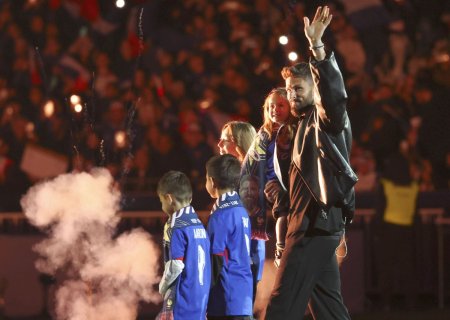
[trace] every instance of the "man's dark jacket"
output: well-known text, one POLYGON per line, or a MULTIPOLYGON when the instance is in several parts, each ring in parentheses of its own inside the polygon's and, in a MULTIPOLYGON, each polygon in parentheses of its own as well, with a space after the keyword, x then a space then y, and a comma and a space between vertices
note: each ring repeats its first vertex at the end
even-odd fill
POLYGON ((321 208, 317 213, 319 217, 315 221, 314 227, 330 232, 340 231, 344 226, 343 216, 353 217, 355 206, 355 199, 353 186, 357 179, 349 165, 349 158, 351 149, 352 135, 350 124, 346 109, 347 96, 342 76, 337 64, 333 52, 320 62, 311 59, 310 63, 314 84, 315 106, 306 111, 303 119, 300 123, 296 136, 292 158, 293 164, 298 168, 303 181, 321 208))

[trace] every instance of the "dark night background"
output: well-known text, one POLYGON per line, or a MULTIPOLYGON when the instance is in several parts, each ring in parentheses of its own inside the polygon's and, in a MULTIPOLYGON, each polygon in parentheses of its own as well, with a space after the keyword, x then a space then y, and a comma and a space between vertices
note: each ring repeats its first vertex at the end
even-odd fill
MULTIPOLYGON (((443 0, 358 0, 312 1, 260 0, 249 1, 205 0, 127 0, 122 9, 112 0, 0 0, 0 237, 10 246, 18 238, 40 235, 21 216, 20 198, 34 184, 59 173, 87 171, 96 166, 107 167, 123 193, 122 210, 145 213, 122 221, 121 231, 140 225, 153 233, 161 232, 161 222, 145 212, 161 210, 155 189, 158 178, 169 169, 180 170, 188 174, 194 187, 194 206, 200 210, 210 210, 211 201, 204 187, 205 161, 218 152, 217 144, 223 123, 232 120, 249 121, 257 130, 262 123, 262 103, 271 88, 285 85, 280 74, 281 67, 294 63, 288 59, 289 52, 296 51, 299 61, 309 59, 308 45, 303 32, 302 16, 312 17, 317 5, 331 6, 333 21, 323 37, 326 48, 335 52, 346 83, 349 98, 348 109, 354 136, 351 162, 361 181, 356 185, 358 216, 349 231, 349 246, 355 250, 344 263, 343 284, 352 281, 353 268, 363 267, 359 288, 363 296, 361 305, 355 308, 355 319, 392 319, 444 319, 441 307, 448 307, 450 282, 448 249, 450 244, 448 235, 450 144, 449 133, 450 105, 450 2, 443 0), (418 183, 419 189, 416 214, 412 225, 402 227, 383 220, 386 200, 391 196, 382 187, 382 179, 403 187, 418 183), (46 157, 56 165, 52 168, 38 157, 46 157), (285 46, 278 42, 283 34, 290 40, 285 46), (391 283, 393 269, 402 270, 391 283), (75 95, 80 98, 79 106, 71 97, 75 95)), ((0 274, 0 318, 8 316, 7 290, 15 284, 0 274)), ((5 257, 0 264, 8 263, 5 257)))

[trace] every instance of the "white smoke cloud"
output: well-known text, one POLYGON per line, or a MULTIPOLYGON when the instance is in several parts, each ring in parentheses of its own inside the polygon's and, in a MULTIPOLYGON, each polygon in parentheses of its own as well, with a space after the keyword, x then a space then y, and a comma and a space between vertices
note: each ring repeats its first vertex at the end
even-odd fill
POLYGON ((139 300, 159 302, 161 296, 152 288, 159 282, 158 271, 159 248, 152 242, 150 234, 141 229, 135 229, 116 238, 112 237, 119 220, 117 213, 121 194, 113 188, 113 180, 107 169, 96 169, 89 173, 64 174, 52 180, 33 186, 22 199, 21 203, 25 214, 32 224, 47 232, 49 237, 33 248, 42 256, 35 264, 39 271, 53 275, 63 272, 66 279, 57 290, 55 311, 58 319, 77 320, 116 320, 136 319, 139 300))

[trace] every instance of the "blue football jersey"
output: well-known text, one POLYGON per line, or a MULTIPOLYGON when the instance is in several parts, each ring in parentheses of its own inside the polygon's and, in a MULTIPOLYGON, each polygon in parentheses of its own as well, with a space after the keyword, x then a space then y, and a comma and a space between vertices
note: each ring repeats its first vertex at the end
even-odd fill
POLYGON ((173 308, 174 319, 205 319, 211 280, 210 243, 206 230, 192 207, 188 206, 179 210, 172 215, 169 227, 169 242, 167 255, 164 260, 182 260, 184 264, 184 269, 175 282, 175 294, 173 308))
POLYGON ((251 231, 250 220, 247 212, 240 202, 239 195, 235 192, 230 192, 220 196, 214 207, 213 211, 210 216, 207 228, 211 243, 211 254, 224 255, 224 264, 220 274, 218 282, 211 289, 208 305, 208 315, 213 316, 253 315, 252 297, 253 293, 253 282, 250 264, 250 245, 251 231))

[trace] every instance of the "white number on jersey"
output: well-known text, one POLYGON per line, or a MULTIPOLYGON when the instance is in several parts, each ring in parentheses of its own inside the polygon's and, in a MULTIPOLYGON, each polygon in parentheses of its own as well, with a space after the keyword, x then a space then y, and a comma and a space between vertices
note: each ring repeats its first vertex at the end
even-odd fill
POLYGON ((199 244, 198 249, 198 260, 199 282, 203 287, 204 281, 204 271, 206 263, 206 257, 205 252, 201 246, 199 244))

